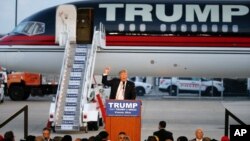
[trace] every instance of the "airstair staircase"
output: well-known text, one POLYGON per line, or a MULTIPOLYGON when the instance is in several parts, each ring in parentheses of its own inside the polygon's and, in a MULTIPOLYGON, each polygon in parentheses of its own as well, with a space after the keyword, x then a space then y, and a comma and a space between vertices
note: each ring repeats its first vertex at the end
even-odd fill
POLYGON ((81 119, 84 103, 88 102, 87 101, 87 96, 90 91, 92 83, 93 73, 97 48, 101 46, 105 46, 105 33, 104 28, 101 23, 98 31, 95 27, 93 35, 92 44, 77 44, 67 39, 65 47, 65 51, 63 61, 57 93, 56 98, 55 114, 54 119, 55 131, 80 131, 81 127, 83 127, 81 119))

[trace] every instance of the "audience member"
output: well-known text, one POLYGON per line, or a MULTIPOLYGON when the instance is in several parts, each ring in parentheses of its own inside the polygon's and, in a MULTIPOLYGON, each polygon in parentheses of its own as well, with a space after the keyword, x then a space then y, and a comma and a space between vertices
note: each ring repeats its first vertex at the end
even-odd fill
POLYGON ((72 136, 70 135, 64 135, 64 137, 60 140, 63 141, 72 141, 72 136))
POLYGON ((145 141, 157 141, 156 136, 148 136, 147 140, 145 141))
MULTIPOLYGON (((83 139, 79 138, 76 138, 75 141, 81 141, 83 139)), ((84 137, 84 139, 85 139, 85 138, 84 137)))
POLYGON ((94 138, 96 137, 92 136, 88 138, 90 139, 87 141, 94 141, 96 139, 94 138))
POLYGON ((62 137, 60 136, 55 136, 53 139, 53 141, 61 141, 62 139, 62 137))
POLYGON ((14 135, 13 131, 7 131, 6 133, 5 131, 4 137, 4 141, 15 141, 14 135))
POLYGON ((125 135, 127 136, 125 136, 123 141, 131 141, 129 136, 125 135))
POLYGON ((108 138, 109 134, 105 131, 101 131, 95 138, 95 141, 101 141, 108 140, 108 138))
POLYGON ((51 132, 50 128, 45 127, 43 130, 43 135, 44 141, 54 141, 50 138, 51 132))
POLYGON ((41 136, 37 136, 35 139, 35 141, 44 141, 43 137, 41 136))
POLYGON ((229 141, 231 140, 227 137, 229 136, 222 136, 221 139, 221 141, 229 141))
POLYGON ((195 134, 196 138, 195 138, 190 141, 202 141, 203 139, 203 134, 204 136, 203 131, 201 128, 197 128, 199 129, 196 129, 195 134))
POLYGON ((120 132, 119 132, 117 141, 123 141, 126 135, 126 133, 122 131, 120 132))
MULTIPOLYGON (((157 141, 159 141, 159 140, 158 136, 154 135, 153 135, 157 141)), ((169 139, 165 140, 168 141, 168 140, 169 139)), ((170 141, 172 141, 171 139, 170 141)))
POLYGON ((86 138, 82 138, 81 141, 90 141, 86 138))
POLYGON ((0 135, 0 141, 3 141, 4 139, 2 135, 0 135))
POLYGON ((212 140, 208 137, 204 137, 202 141, 210 141, 212 140))
POLYGON ((167 139, 171 139, 173 141, 174 139, 173 140, 173 136, 172 132, 165 130, 166 124, 166 122, 164 121, 160 121, 159 123, 159 127, 158 128, 160 129, 152 134, 155 135, 159 138, 159 141, 165 141, 167 139))
POLYGON ((28 135, 30 136, 27 136, 26 141, 35 141, 35 139, 36 137, 32 135, 28 135))
POLYGON ((181 136, 177 138, 177 141, 188 141, 188 138, 185 136, 181 136))

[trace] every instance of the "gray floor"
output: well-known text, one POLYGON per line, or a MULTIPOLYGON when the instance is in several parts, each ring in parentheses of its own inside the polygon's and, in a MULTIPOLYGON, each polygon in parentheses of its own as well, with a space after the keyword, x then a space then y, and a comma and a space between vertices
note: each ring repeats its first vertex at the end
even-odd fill
MULTIPOLYGON (((138 97, 138 99, 141 99, 143 103, 142 108, 142 130, 141 139, 144 140, 156 130, 158 126, 158 122, 161 120, 167 121, 167 130, 172 131, 175 139, 179 136, 183 135, 188 137, 190 139, 194 137, 194 132, 196 128, 203 128, 204 130, 205 136, 211 137, 219 140, 224 133, 224 123, 225 107, 229 109, 247 124, 250 124, 250 109, 249 111, 250 103, 249 98, 228 98, 224 99, 220 98, 199 98, 195 97, 181 98, 183 97, 176 98, 160 95, 149 95, 142 97, 138 97)), ((36 135, 41 135, 42 129, 46 124, 48 117, 49 105, 51 97, 46 97, 40 98, 36 97, 23 102, 15 102, 11 101, 7 98, 3 104, 0 104, 0 123, 24 106, 27 105, 29 106, 29 134, 36 135)), ((23 138, 23 115, 14 120, 6 126, 0 130, 0 135, 9 130, 13 130, 15 134, 16 140, 23 138)), ((91 131, 88 133, 79 132, 77 133, 66 133, 71 134, 73 138, 80 137, 80 138, 94 136, 100 131, 91 131)), ((59 135, 59 136, 63 136, 65 134, 52 134, 52 137, 59 135)), ((236 123, 232 120, 230 120, 231 125, 236 123)), ((102 130, 103 128, 99 129, 102 130)))

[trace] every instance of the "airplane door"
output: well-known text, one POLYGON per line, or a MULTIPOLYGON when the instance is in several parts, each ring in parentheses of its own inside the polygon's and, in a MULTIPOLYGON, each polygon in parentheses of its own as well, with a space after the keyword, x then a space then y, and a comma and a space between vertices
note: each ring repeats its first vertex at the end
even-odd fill
POLYGON ((55 38, 56 43, 59 43, 59 45, 65 45, 67 37, 70 39, 68 40, 75 42, 76 40, 76 19, 77 17, 76 8, 74 5, 70 5, 69 4, 65 5, 61 5, 57 7, 56 16, 56 40, 55 38))
POLYGON ((92 42, 93 28, 93 20, 92 22, 93 16, 93 9, 81 8, 83 9, 78 9, 77 14, 77 41, 78 45, 80 43, 85 43, 90 44, 92 42))

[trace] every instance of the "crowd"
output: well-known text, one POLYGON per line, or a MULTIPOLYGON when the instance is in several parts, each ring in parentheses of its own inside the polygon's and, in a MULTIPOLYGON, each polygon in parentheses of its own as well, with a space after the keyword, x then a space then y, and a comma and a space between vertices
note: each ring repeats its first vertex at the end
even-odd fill
MULTIPOLYGON (((160 121, 159 124, 159 130, 155 132, 154 132, 152 136, 148 136, 148 139, 144 141, 174 141, 173 134, 172 132, 168 131, 164 128, 166 128, 166 122, 164 121, 160 121)), ((201 128, 197 128, 199 129, 196 129, 195 133, 195 137, 193 139, 189 140, 188 139, 186 136, 182 136, 178 137, 176 141, 217 141, 219 140, 208 138, 210 137, 204 137, 204 134, 202 129, 201 128)), ((226 136, 222 136, 221 139, 221 141, 230 141, 230 139, 226 136)))
MULTIPOLYGON (((55 138, 51 138, 51 129, 49 128, 44 128, 41 136, 36 136, 30 135, 24 140, 19 140, 22 141, 104 141, 108 140, 108 136, 109 134, 105 131, 101 131, 98 135, 89 137, 90 138, 77 138, 73 140, 72 136, 71 135, 57 136, 53 137, 55 138)), ((13 132, 12 131, 8 131, 3 135, 5 136, 0 135, 0 141, 15 141, 15 137, 13 132)))
MULTIPOLYGON (((88 138, 77 138, 73 140, 71 135, 57 136, 56 136, 53 138, 51 138, 51 132, 50 128, 44 128, 41 136, 34 136, 30 135, 23 141, 108 141, 109 135, 106 131, 100 131, 96 136, 92 136, 88 138)), ((160 121, 159 124, 159 130, 154 132, 153 133, 152 135, 148 136, 148 138, 144 141, 174 141, 173 134, 172 132, 166 130, 166 122, 164 121, 160 121)), ((183 136, 178 137, 176 141, 218 141, 219 140, 208 138, 210 137, 204 137, 203 129, 199 128, 195 130, 195 136, 193 139, 189 140, 188 139, 187 137, 183 136)), ((13 132, 12 131, 8 131, 3 135, 5 136, 0 135, 0 141, 15 141, 15 137, 13 132)), ((128 135, 124 132, 122 131, 118 134, 117 139, 117 141, 132 141, 128 135)), ((220 141, 230 141, 228 137, 227 136, 223 136, 220 141)))

